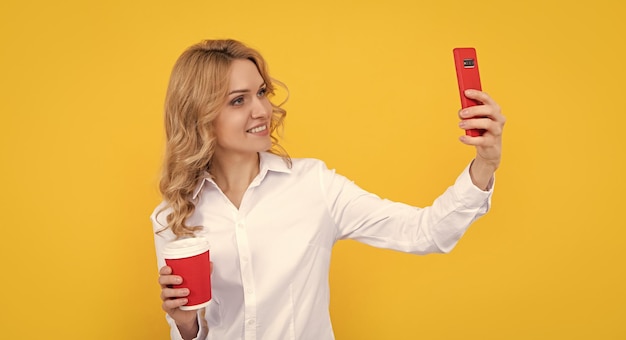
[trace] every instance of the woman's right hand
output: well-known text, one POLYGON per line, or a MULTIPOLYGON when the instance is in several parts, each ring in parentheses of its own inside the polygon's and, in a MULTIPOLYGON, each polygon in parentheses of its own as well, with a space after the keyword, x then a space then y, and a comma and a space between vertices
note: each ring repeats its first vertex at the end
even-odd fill
POLYGON ((198 331, 197 310, 189 310, 191 311, 181 310, 179 307, 186 304, 188 301, 189 290, 186 288, 172 288, 182 283, 182 277, 176 275, 172 275, 172 269, 168 266, 163 266, 159 272, 159 283, 161 287, 161 292, 162 308, 175 322, 180 332, 184 339, 195 337, 198 331))

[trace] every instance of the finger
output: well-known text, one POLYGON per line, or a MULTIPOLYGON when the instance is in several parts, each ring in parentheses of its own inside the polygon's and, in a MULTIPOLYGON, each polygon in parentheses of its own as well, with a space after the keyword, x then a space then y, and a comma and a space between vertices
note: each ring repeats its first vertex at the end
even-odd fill
POLYGON ((459 110, 458 113, 459 118, 464 119, 479 117, 488 117, 493 120, 500 122, 502 122, 505 120, 503 115, 501 113, 499 107, 491 105, 476 105, 459 110))
POLYGON ((173 275, 160 275, 158 281, 161 286, 161 287, 165 287, 174 285, 178 285, 182 283, 182 281, 183 281, 181 276, 173 275))
POLYGON ((484 104, 472 106, 459 111, 459 117, 464 118, 475 116, 491 116, 495 121, 503 122, 507 119, 501 114, 501 109, 498 103, 493 100, 489 95, 484 92, 476 90, 467 90, 466 93, 471 97, 482 102, 484 104))
POLYGON ((172 310, 184 305, 187 304, 188 300, 187 298, 182 298, 178 299, 172 299, 164 300, 162 305, 162 309, 167 312, 171 311, 172 310))
POLYGON ((159 273, 161 275, 170 275, 172 272, 172 268, 166 265, 160 268, 159 273))
POLYGON ((499 123, 495 122, 488 118, 474 118, 470 119, 466 119, 459 122, 459 127, 465 130, 474 129, 485 130, 485 132, 493 135, 498 136, 502 134, 502 130, 503 125, 499 123))
POLYGON ((161 300, 173 299, 187 297, 190 293, 189 289, 185 288, 176 289, 168 288, 163 288, 161 292, 161 300))
POLYGON ((464 93, 466 97, 476 100, 484 104, 498 106, 498 104, 485 92, 478 90, 473 89, 469 89, 464 91, 464 93))
POLYGON ((483 136, 485 135, 479 136, 474 136, 474 137, 466 135, 459 136, 459 140, 463 143, 467 145, 476 146, 483 145, 481 144, 485 143, 486 137, 483 136))
POLYGON ((471 146, 480 147, 488 147, 496 144, 495 139, 495 138, 491 136, 486 136, 485 134, 481 135, 470 135, 464 134, 461 136, 459 136, 459 140, 464 144, 471 146))

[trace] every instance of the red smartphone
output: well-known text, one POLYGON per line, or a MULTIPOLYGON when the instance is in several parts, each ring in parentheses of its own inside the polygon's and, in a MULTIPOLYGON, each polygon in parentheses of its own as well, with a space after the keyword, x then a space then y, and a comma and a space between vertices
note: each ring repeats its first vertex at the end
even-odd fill
MULTIPOLYGON (((454 48, 453 51, 458 85, 462 108, 478 105, 482 104, 482 103, 466 97, 463 92, 467 89, 474 89, 482 91, 477 58, 475 48, 454 48)), ((482 129, 471 129, 466 131, 466 135, 473 136, 479 136, 486 132, 482 129)))

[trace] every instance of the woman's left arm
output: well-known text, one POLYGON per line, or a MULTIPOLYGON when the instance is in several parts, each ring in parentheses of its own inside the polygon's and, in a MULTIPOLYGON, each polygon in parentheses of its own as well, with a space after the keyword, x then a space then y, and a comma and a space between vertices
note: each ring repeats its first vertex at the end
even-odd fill
POLYGON ((503 129, 506 119, 502 114, 499 106, 489 95, 484 92, 476 90, 466 90, 465 95, 469 98, 476 100, 484 104, 466 108, 459 111, 459 117, 463 120, 459 123, 459 127, 465 130, 472 129, 481 129, 485 132, 480 136, 473 137, 466 135, 460 136, 460 141, 468 145, 472 145, 476 147, 476 156, 470 168, 470 175, 473 183, 479 188, 483 190, 489 189, 493 176, 501 161, 502 139, 503 129))

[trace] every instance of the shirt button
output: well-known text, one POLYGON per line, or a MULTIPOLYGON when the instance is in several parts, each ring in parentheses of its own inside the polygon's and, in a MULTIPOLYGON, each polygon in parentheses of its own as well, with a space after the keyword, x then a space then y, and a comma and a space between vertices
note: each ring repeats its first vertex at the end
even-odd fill
POLYGON ((250 326, 255 324, 255 320, 253 319, 249 319, 247 322, 248 326, 249 324, 250 326))

